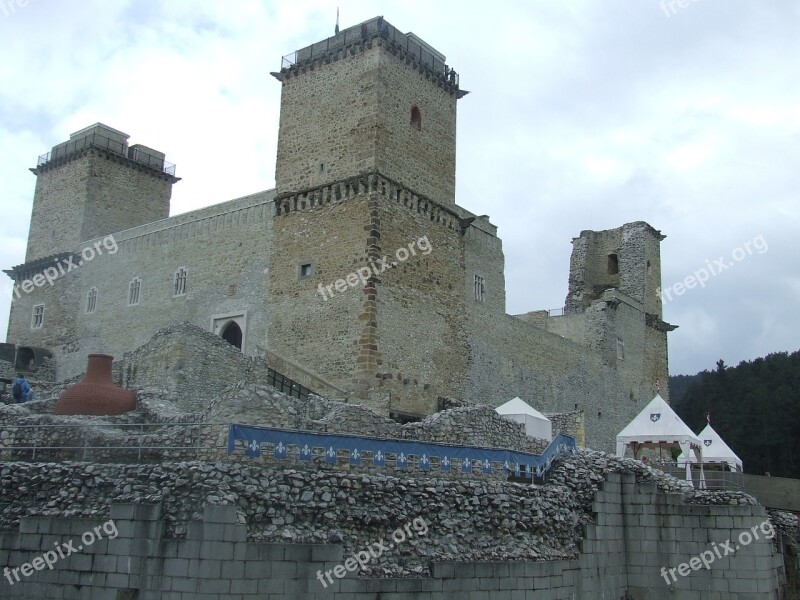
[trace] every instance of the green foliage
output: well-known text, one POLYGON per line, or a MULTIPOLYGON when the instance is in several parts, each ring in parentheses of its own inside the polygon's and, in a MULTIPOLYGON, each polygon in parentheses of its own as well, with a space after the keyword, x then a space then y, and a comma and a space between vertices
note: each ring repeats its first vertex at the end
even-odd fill
POLYGON ((726 442, 743 460, 745 472, 760 474, 767 472, 774 476, 800 478, 800 351, 792 353, 776 353, 752 361, 742 362, 736 367, 729 367, 719 360, 714 371, 704 371, 694 376, 680 376, 670 379, 672 406, 679 416, 697 433, 705 426, 707 413, 711 413, 711 424, 726 442))

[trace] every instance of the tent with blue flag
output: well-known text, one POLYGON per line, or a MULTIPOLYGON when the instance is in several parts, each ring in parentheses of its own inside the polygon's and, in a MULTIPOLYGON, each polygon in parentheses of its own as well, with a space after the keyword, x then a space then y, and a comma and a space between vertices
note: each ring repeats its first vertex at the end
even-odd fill
MULTIPOLYGON (((709 420, 707 425, 698 435, 703 444, 702 458, 704 465, 727 465, 732 472, 743 472, 743 462, 711 425, 709 420)), ((682 452, 677 459, 679 465, 685 465, 687 462, 696 463, 696 458, 693 454, 689 454, 688 461, 682 452)))
MULTIPOLYGON (((680 418, 669 405, 660 395, 656 394, 652 401, 617 435, 617 457, 624 457, 626 449, 630 449, 634 459, 638 459, 642 450, 648 448, 670 448, 679 446, 685 455, 694 454, 700 467, 700 477, 701 487, 704 487, 704 482, 702 450, 702 442, 680 418)), ((686 480, 692 484, 691 463, 686 462, 686 480)))

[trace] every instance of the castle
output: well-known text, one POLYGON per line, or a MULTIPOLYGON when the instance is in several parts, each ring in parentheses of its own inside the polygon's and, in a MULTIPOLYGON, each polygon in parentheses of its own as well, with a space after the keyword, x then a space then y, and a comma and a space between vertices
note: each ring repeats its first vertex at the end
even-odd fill
POLYGON ((37 177, 25 263, 5 271, 15 283, 7 340, 21 347, 50 350, 59 380, 83 372, 88 352, 120 355, 143 344, 159 329, 184 319, 207 329, 318 393, 361 403, 401 420, 435 412, 444 398, 498 405, 518 395, 543 412, 583 411, 587 446, 611 450, 615 434, 651 399, 662 381, 661 395, 668 398, 667 332, 674 327, 663 321, 660 296, 660 232, 641 221, 605 231, 584 231, 574 240, 564 314, 536 311, 514 316, 505 313, 504 257, 500 237, 487 215, 477 216, 455 203, 456 106, 467 93, 441 53, 411 33, 403 34, 379 16, 291 54, 273 75, 282 87, 275 188, 169 218, 171 187, 179 180, 164 154, 142 145, 128 145, 128 135, 99 123, 75 133, 42 157, 32 171, 37 177))

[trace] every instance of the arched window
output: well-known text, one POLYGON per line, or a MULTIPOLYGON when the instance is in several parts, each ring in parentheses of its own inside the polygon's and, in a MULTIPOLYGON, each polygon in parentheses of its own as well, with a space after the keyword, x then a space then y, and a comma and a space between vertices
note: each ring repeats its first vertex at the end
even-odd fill
POLYGON ((421 124, 422 120, 421 113, 418 107, 415 104, 411 109, 411 118, 410 123, 413 128, 417 130, 421 130, 421 124))
POLYGON ((175 272, 174 279, 174 290, 173 295, 176 296, 185 295, 186 293, 188 271, 186 267, 181 267, 175 272))
POLYGON ((241 351, 243 337, 241 328, 239 326, 235 321, 230 321, 221 332, 221 337, 241 351))
POLYGON ((87 294, 85 313, 89 314, 94 313, 96 309, 97 295, 97 287, 91 287, 87 294))

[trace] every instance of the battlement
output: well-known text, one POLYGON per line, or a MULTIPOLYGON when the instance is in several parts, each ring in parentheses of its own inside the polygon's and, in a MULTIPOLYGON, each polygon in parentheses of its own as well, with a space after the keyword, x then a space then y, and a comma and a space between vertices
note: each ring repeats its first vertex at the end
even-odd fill
POLYGON ((461 220, 455 211, 421 195, 415 193, 399 183, 377 172, 373 172, 349 178, 298 192, 280 195, 275 201, 275 217, 295 212, 300 212, 343 201, 364 194, 376 193, 393 200, 411 210, 428 217, 431 222, 436 222, 454 231, 462 229, 461 220))
POLYGON ((438 51, 411 32, 403 33, 379 16, 341 31, 331 37, 298 50, 283 57, 281 67, 283 72, 296 72, 303 66, 312 64, 316 60, 329 61, 355 49, 376 38, 388 41, 390 49, 402 52, 402 57, 419 64, 420 68, 427 70, 437 75, 457 89, 459 82, 458 74, 447 66, 445 55, 438 51))

